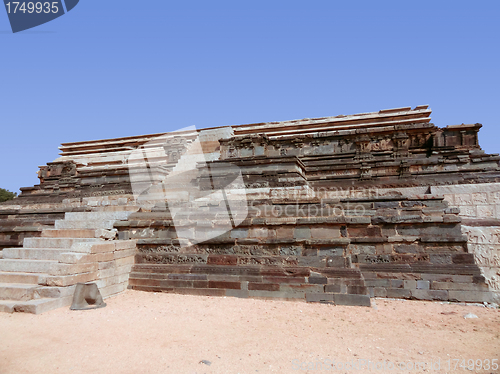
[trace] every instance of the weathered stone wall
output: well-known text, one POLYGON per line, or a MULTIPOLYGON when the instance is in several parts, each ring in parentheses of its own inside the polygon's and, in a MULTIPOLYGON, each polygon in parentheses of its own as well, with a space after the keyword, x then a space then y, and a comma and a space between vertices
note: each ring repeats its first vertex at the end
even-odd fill
POLYGON ((61 157, 39 170, 40 184, 24 190, 15 203, 0 205, 0 243, 18 244, 26 237, 39 235, 41 227, 50 226, 64 212, 95 211, 138 204, 142 210, 115 224, 121 240, 137 239, 139 250, 130 283, 133 288, 201 294, 214 294, 248 297, 289 297, 343 303, 366 304, 366 297, 375 296, 458 301, 490 301, 499 296, 489 292, 499 290, 498 255, 500 220, 500 156, 484 154, 478 143, 479 124, 437 127, 430 122, 430 109, 425 105, 356 115, 226 127, 213 129, 63 144, 61 157), (181 197, 198 198, 209 190, 222 188, 233 179, 232 167, 242 172, 240 191, 246 194, 250 214, 236 227, 213 239, 213 231, 222 230, 217 219, 200 224, 200 218, 227 209, 216 200, 203 205, 203 198, 197 202, 192 217, 181 210, 175 226, 166 206, 181 197), (187 245, 178 230, 206 239, 187 245), (169 204, 157 200, 166 186, 171 191, 169 204), (188 165, 205 160, 206 164, 181 173, 188 165), (148 157, 130 157, 138 149, 148 157))
MULTIPOLYGON (((480 267, 481 273, 485 278, 490 290, 495 293, 494 297, 496 301, 500 301, 500 183, 481 183, 478 184, 435 186, 431 187, 432 192, 443 196, 450 206, 459 209, 459 215, 462 219, 462 233, 468 237, 468 252, 474 254, 476 264, 480 267)), ((423 193, 426 188, 398 188, 398 192, 405 195, 417 193, 423 193)), ((380 189, 378 193, 383 194, 396 190, 380 189)))
MULTIPOLYGON (((382 197, 330 199, 268 199, 252 200, 250 214, 241 225, 221 236, 190 246, 182 246, 176 235, 169 212, 137 212, 114 226, 120 230, 119 237, 123 239, 137 239, 139 250, 130 283, 132 288, 203 294, 235 294, 239 290, 238 296, 258 296, 254 291, 273 291, 267 297, 311 298, 330 293, 413 298, 425 300, 444 300, 477 302, 492 301, 492 297, 472 254, 467 252, 467 238, 462 234, 458 209, 451 209, 442 197, 424 195, 412 197, 382 197), (351 281, 341 277, 342 269, 359 273, 355 288, 351 281), (247 278, 250 273, 258 277, 267 272, 279 272, 281 278, 247 278), (324 285, 316 284, 318 273, 324 278, 324 285), (286 274, 298 274, 302 277, 286 279, 286 274), (337 277, 328 277, 336 272, 337 277)), ((196 226, 199 214, 186 218, 185 224, 200 232, 200 236, 214 228, 196 226)), ((215 210, 221 207, 206 205, 198 208, 215 210)))
POLYGON ((460 215, 463 219, 462 232, 468 236, 468 248, 469 252, 474 254, 476 262, 480 268, 490 289, 496 294, 494 296, 497 303, 500 303, 500 183, 489 183, 487 184, 476 184, 464 186, 441 186, 436 188, 437 192, 444 195, 445 199, 449 202, 451 206, 457 206, 460 210, 460 215))
POLYGON ((112 194, 114 195, 104 196, 97 195, 90 197, 68 198, 61 198, 56 202, 51 202, 42 197, 38 200, 19 198, 12 200, 0 205, 0 255, 3 248, 16 247, 21 247, 25 238, 34 238, 39 237, 44 229, 53 228, 56 220, 63 219, 66 212, 80 212, 104 209, 113 209, 120 210, 124 207, 134 205, 134 199, 133 194, 126 195, 112 194))

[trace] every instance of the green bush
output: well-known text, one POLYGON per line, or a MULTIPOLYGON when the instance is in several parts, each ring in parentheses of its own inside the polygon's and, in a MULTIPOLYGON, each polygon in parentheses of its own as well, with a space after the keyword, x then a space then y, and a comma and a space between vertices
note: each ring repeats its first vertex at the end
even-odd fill
POLYGON ((3 202, 14 199, 17 195, 17 194, 4 189, 0 188, 0 203, 3 202))

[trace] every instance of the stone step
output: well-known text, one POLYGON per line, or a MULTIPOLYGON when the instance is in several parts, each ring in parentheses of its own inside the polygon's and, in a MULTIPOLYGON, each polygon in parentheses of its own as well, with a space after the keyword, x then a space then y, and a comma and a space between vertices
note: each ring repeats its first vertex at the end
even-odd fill
POLYGON ((13 300, 26 301, 31 300, 35 298, 35 291, 41 286, 34 284, 20 284, 12 283, 14 284, 6 283, 0 283, 0 300, 13 300))
POLYGON ((36 284, 10 283, 2 283, 0 286, 0 300, 10 300, 27 301, 40 298, 37 292, 41 286, 36 284))
POLYGON ((92 263, 68 264, 60 263, 56 263, 52 266, 48 272, 52 276, 59 276, 74 275, 84 273, 93 272, 97 271, 99 266, 97 262, 92 263))
POLYGON ((0 272, 0 283, 12 283, 35 284, 44 284, 45 280, 48 275, 41 273, 35 273, 13 272, 0 272))
POLYGON ((73 296, 76 287, 76 283, 75 285, 65 286, 39 286, 35 291, 35 295, 39 298, 57 298, 73 296))
POLYGON ((61 275, 56 276, 48 275, 43 279, 41 284, 53 287, 53 286, 57 286, 64 287, 74 285, 78 283, 83 283, 90 282, 94 281, 98 279, 98 271, 82 273, 79 274, 61 275))
POLYGON ((63 307, 70 306, 72 302, 73 296, 67 296, 69 297, 53 298, 43 298, 32 300, 27 301, 5 300, 0 300, 0 311, 5 312, 11 313, 16 312, 23 312, 27 313, 38 314, 46 312, 55 309, 63 307))
POLYGON ((103 211, 99 212, 67 212, 65 215, 65 221, 85 221, 87 220, 106 221, 114 220, 112 221, 121 220, 126 220, 132 212, 130 211, 122 211, 110 212, 103 211))
POLYGON ((44 260, 37 260, 15 259, 4 259, 0 261, 0 272, 14 272, 37 273, 49 273, 54 266, 58 264, 58 261, 44 260))
POLYGON ((0 300, 0 312, 9 313, 13 313, 14 311, 14 307, 18 301, 10 300, 0 300))
POLYGON ((46 229, 42 231, 41 237, 44 238, 96 238, 96 229, 46 229))
POLYGON ((5 259, 0 262, 0 272, 13 272, 36 273, 44 273, 53 276, 58 276, 75 275, 83 273, 94 272, 98 270, 98 262, 90 263, 85 263, 71 264, 59 263, 58 261, 46 260, 16 259, 5 259))
POLYGON ((85 220, 59 220, 55 222, 55 229, 63 230, 64 229, 80 229, 84 230, 89 229, 112 229, 114 224, 115 220, 89 220, 91 221, 85 220))
POLYGON ((70 248, 73 244, 83 242, 91 243, 96 242, 104 242, 104 240, 96 238, 25 238, 23 246, 25 248, 70 248))
POLYGON ((132 205, 122 205, 114 206, 108 205, 110 206, 105 206, 97 207, 93 208, 93 211, 98 212, 117 212, 121 211, 134 212, 138 211, 140 208, 140 206, 132 205))
POLYGON ((74 250, 66 248, 21 248, 5 248, 4 259, 25 259, 42 260, 46 260, 59 261, 61 254, 73 252, 78 253, 86 253, 84 252, 78 252, 74 250))

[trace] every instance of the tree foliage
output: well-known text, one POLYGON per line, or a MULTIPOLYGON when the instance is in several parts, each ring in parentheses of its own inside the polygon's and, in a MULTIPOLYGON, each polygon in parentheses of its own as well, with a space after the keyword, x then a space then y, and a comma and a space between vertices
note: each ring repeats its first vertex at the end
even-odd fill
POLYGON ((0 203, 3 202, 13 199, 18 195, 5 189, 0 188, 0 203))

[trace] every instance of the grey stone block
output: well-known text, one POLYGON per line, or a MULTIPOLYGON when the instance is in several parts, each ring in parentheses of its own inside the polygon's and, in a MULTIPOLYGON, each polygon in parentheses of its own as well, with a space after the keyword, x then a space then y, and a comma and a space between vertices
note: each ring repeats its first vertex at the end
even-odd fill
POLYGON ((390 280, 388 279, 378 279, 374 280, 370 279, 366 280, 365 278, 365 285, 368 287, 390 287, 390 280))
POLYGON ((294 238, 297 239, 309 239, 311 238, 311 234, 310 229, 309 227, 296 227, 294 231, 294 238))
POLYGON ((385 288, 379 287, 375 287, 371 289, 373 293, 373 297, 383 297, 383 298, 387 297, 387 289, 385 288))
POLYGON ((404 281, 402 280, 397 279, 395 280, 391 280, 390 283, 390 288, 404 288, 404 281))
POLYGON ((487 292, 488 288, 487 284, 481 283, 477 284, 473 283, 465 283, 443 282, 432 282, 432 289, 438 290, 461 291, 466 291, 487 292))
POLYGON ((325 291, 324 285, 306 284, 280 284, 279 287, 279 291, 286 292, 296 292, 317 293, 324 293, 325 291))
POLYGON ((396 209, 400 207, 400 205, 398 201, 389 201, 387 202, 377 202, 373 203, 373 208, 376 209, 396 209))
POLYGON ((443 211, 447 214, 459 214, 460 212, 460 208, 456 207, 449 207, 451 208, 447 208, 443 211))
POLYGON ((325 277, 309 277, 308 280, 309 283, 312 284, 326 284, 328 283, 328 279, 325 277))
POLYGON ((413 280, 404 280, 404 289, 412 290, 417 288, 417 281, 413 280))
POLYGON ((430 288, 430 283, 429 281, 419 280, 417 282, 417 286, 416 288, 420 290, 429 290, 430 288))
POLYGON ((238 228, 231 230, 231 238, 235 238, 240 239, 249 237, 248 236, 248 229, 238 228))
POLYGON ((309 302, 323 302, 334 301, 334 296, 333 294, 321 293, 306 293, 306 301, 309 302))
POLYGON ((121 240, 126 240, 130 239, 129 232, 127 231, 122 231, 118 233, 118 239, 121 240))
POLYGON ((297 257, 299 267, 300 266, 318 267, 316 268, 324 267, 326 264, 326 257, 324 258, 319 257, 315 256, 299 256, 300 257, 297 257))
POLYGON ((428 300, 447 301, 449 296, 448 295, 448 291, 442 290, 412 290, 411 292, 411 296, 416 299, 421 300, 428 300))
POLYGON ((450 290, 448 292, 450 301, 469 302, 479 303, 486 302, 491 302, 493 297, 491 292, 486 292, 464 291, 460 291, 450 290))
POLYGON ((370 297, 367 295, 359 295, 339 294, 334 294, 334 301, 336 305, 355 306, 365 306, 370 307, 371 305, 370 297))
POLYGON ((388 288, 386 289, 387 293, 387 297, 390 298, 410 298, 411 296, 411 291, 408 289, 396 289, 388 288))
POLYGON ((271 291, 265 291, 251 290, 253 291, 249 291, 249 297, 262 298, 272 298, 293 299, 305 299, 305 292, 293 292, 271 291))
POLYGON ((225 291, 226 296, 231 297, 244 298, 248 298, 249 296, 249 292, 250 291, 246 290, 227 289, 225 291))
MULTIPOLYGON (((340 284, 329 284, 324 287, 324 291, 328 293, 341 293, 343 292, 342 287, 340 284)), ((344 287, 344 291, 346 288, 347 287, 344 287)))
POLYGON ((430 254, 430 263, 432 264, 445 265, 443 264, 449 265, 447 264, 452 264, 452 259, 451 254, 430 254))

